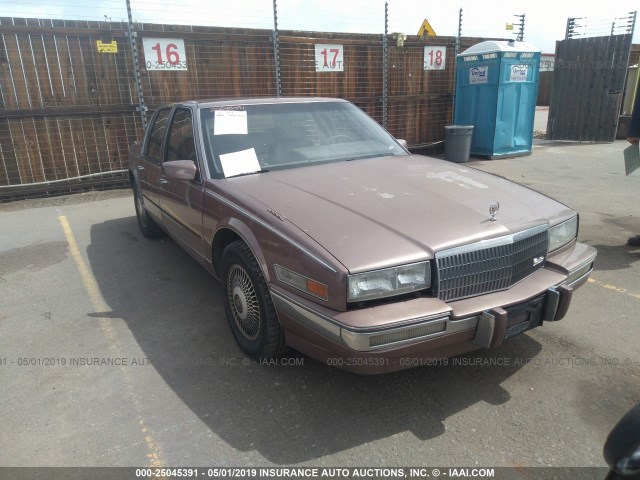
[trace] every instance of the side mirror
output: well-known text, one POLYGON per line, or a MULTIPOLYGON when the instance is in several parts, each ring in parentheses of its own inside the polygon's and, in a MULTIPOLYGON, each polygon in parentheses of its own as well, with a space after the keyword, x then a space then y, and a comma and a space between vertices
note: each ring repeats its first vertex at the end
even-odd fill
POLYGON ((397 139, 398 143, 403 147, 408 150, 408 144, 406 140, 404 139, 397 139))
POLYGON ((612 478, 629 479, 636 479, 640 478, 640 403, 634 407, 617 423, 608 436, 604 446, 603 455, 606 462, 615 472, 618 476, 612 478))
POLYGON ((195 164, 192 160, 175 160, 162 163, 162 172, 167 179, 180 180, 186 180, 191 181, 195 179, 197 172, 197 168, 195 164))

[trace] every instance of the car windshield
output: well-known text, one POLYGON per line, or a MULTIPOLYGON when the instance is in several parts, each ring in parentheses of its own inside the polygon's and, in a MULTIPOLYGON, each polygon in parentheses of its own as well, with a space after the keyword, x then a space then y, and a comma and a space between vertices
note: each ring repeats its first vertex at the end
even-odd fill
POLYGON ((310 102, 300 103, 286 103, 235 105, 200 109, 204 143, 210 172, 214 178, 222 178, 280 169, 286 169, 322 163, 362 159, 375 157, 407 155, 406 151, 397 143, 395 139, 360 109, 347 102, 310 102))

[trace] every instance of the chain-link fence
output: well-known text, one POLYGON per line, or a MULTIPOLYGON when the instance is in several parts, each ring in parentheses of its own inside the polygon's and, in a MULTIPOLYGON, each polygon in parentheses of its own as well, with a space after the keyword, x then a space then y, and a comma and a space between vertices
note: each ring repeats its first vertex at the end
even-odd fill
MULTIPOLYGON (((0 199, 41 195, 127 183, 126 170, 128 146, 141 136, 146 117, 161 104, 192 99, 267 96, 326 96, 346 98, 362 108, 398 138, 405 138, 411 146, 426 147, 442 142, 445 126, 453 120, 455 54, 483 39, 456 35, 466 27, 459 9, 429 10, 436 17, 450 15, 452 28, 435 36, 417 35, 422 19, 415 22, 415 32, 404 32, 408 12, 401 2, 364 1, 344 2, 329 0, 312 8, 295 0, 263 1, 247 0, 211 7, 195 2, 103 0, 83 6, 79 0, 68 0, 58 11, 25 1, 11 10, 12 17, 0 17, 0 199)), ((495 28, 494 39, 505 33, 495 28)))

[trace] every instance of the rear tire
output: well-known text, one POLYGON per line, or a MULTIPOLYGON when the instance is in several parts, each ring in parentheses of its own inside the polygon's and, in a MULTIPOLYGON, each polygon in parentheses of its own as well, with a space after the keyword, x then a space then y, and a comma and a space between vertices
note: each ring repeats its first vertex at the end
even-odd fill
POLYGON ((144 205, 144 200, 136 185, 133 189, 136 214, 139 227, 143 235, 148 238, 157 238, 163 236, 164 232, 150 216, 144 205))
POLYGON ((228 322, 236 341, 242 350, 255 359, 268 359, 280 357, 287 351, 284 333, 281 327, 264 277, 257 261, 248 246, 242 241, 234 241, 227 246, 222 254, 221 271, 221 280, 225 311, 228 322))

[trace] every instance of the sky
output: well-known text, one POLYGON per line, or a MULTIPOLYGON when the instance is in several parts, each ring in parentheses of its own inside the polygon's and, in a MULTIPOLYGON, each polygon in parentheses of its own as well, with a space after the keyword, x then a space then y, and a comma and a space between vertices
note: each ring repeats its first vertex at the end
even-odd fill
MULTIPOLYGON (((505 24, 519 21, 514 15, 525 14, 525 40, 547 53, 554 53, 556 40, 564 39, 567 17, 588 17, 581 22, 587 25, 590 34, 609 34, 615 17, 624 17, 636 9, 637 1, 586 2, 578 0, 539 0, 532 2, 489 0, 482 2, 467 0, 431 2, 423 0, 388 0, 389 31, 416 35, 425 17, 439 36, 456 36, 458 28, 459 8, 463 8, 462 35, 514 39, 515 34, 505 29, 505 24)), ((273 0, 235 0, 231 2, 216 0, 130 0, 134 20, 147 22, 259 28, 273 28, 273 0)), ((280 29, 369 33, 382 33, 384 29, 384 0, 277 0, 278 20, 280 29)), ((81 20, 127 20, 126 0, 0 0, 0 17, 30 17, 81 20)), ((633 43, 640 43, 640 33, 637 27, 633 43)), ((617 20, 617 26, 621 25, 622 20, 617 20)))

